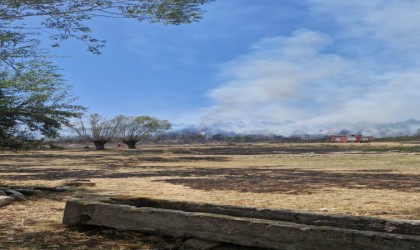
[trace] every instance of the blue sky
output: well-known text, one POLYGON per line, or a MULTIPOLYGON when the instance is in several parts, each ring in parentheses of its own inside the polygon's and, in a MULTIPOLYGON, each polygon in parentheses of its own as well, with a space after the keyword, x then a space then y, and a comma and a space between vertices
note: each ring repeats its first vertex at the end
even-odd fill
POLYGON ((331 132, 337 129, 366 130, 371 132, 379 124, 419 118, 417 110, 420 103, 420 2, 412 0, 259 0, 219 0, 205 6, 206 13, 199 23, 176 26, 166 26, 159 24, 140 23, 132 20, 97 19, 91 23, 96 37, 107 40, 108 44, 100 56, 90 55, 82 43, 75 41, 64 42, 60 48, 52 51, 62 57, 54 60, 63 70, 63 74, 73 88, 74 95, 79 97, 79 103, 88 107, 90 113, 98 113, 108 117, 120 114, 133 115, 150 115, 179 124, 194 124, 198 126, 214 126, 239 132, 262 131, 289 135, 300 131, 306 133, 331 132))

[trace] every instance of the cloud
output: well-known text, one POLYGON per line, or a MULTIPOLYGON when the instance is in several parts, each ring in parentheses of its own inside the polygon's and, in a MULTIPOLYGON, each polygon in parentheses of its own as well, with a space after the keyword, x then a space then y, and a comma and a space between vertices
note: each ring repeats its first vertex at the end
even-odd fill
POLYGON ((420 37, 420 16, 418 15, 420 8, 420 2, 415 0, 372 0, 368 1, 358 0, 344 0, 340 1, 328 0, 306 0, 313 12, 321 16, 328 15, 336 22, 339 27, 337 31, 338 38, 344 39, 357 40, 360 48, 365 47, 369 48, 377 53, 389 53, 395 56, 401 56, 406 57, 412 53, 420 53, 420 47, 418 44, 420 37))
MULTIPOLYGON (((216 122, 225 121, 226 119, 255 120, 265 119, 270 120, 285 120, 287 116, 296 119, 305 119, 313 110, 303 107, 307 102, 312 91, 316 91, 321 86, 326 84, 321 81, 343 72, 347 67, 346 62, 334 55, 320 55, 318 51, 329 43, 328 37, 318 33, 300 29, 289 37, 276 37, 263 39, 259 43, 252 45, 252 51, 247 55, 224 65, 224 71, 222 75, 227 78, 221 86, 210 91, 209 96, 217 103, 205 111, 209 114, 204 120, 216 122)), ((322 93, 317 96, 318 100, 312 97, 312 101, 318 102, 322 105, 323 100, 322 93)))
POLYGON ((208 92, 208 96, 214 101, 214 105, 200 111, 202 123, 208 125, 233 123, 241 121, 240 129, 244 131, 257 129, 275 133, 290 134, 293 129, 308 132, 314 132, 334 127, 363 130, 374 124, 394 122, 419 117, 416 107, 420 107, 420 46, 418 42, 420 38, 420 2, 410 0, 400 1, 361 1, 307 0, 310 9, 317 15, 328 15, 340 29, 329 32, 309 30, 304 27, 286 36, 267 37, 252 45, 248 53, 223 65, 220 80, 221 84, 208 92), (276 126, 263 126, 261 120, 273 124, 283 124, 276 126))

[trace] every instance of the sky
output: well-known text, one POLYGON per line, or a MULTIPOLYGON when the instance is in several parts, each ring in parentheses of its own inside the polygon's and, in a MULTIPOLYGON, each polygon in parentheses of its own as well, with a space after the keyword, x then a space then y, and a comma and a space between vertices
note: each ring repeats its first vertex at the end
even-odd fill
POLYGON ((98 113, 110 118, 118 114, 131 115, 149 115, 168 120, 177 125, 204 127, 214 127, 237 132, 262 132, 289 135, 300 133, 333 133, 341 129, 375 134, 385 124, 393 124, 410 119, 419 119, 420 90, 420 0, 258 0, 218 0, 203 7, 206 12, 203 19, 197 23, 175 26, 158 24, 142 23, 130 20, 98 19, 90 23, 95 37, 107 40, 107 46, 99 56, 90 54, 82 43, 68 40, 52 52, 60 56, 55 60, 68 82, 73 88, 73 94, 79 98, 78 103, 88 107, 88 113, 98 113))

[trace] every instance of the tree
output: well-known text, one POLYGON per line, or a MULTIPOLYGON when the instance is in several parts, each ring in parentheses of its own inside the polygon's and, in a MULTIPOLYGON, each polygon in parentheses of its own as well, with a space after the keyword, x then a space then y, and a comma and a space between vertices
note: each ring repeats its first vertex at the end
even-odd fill
POLYGON ((68 124, 69 119, 80 116, 84 108, 80 106, 71 104, 76 100, 69 95, 69 88, 64 82, 61 75, 57 73, 58 69, 45 59, 48 55, 38 49, 36 41, 27 39, 24 35, 18 33, 8 32, 0 31, 0 148, 18 149, 37 142, 37 138, 44 137, 55 138, 58 134, 58 130, 64 125, 68 124))
POLYGON ((350 135, 352 132, 351 131, 346 129, 343 129, 337 134, 342 135, 350 135))
POLYGON ((112 119, 107 119, 103 117, 98 114, 93 114, 87 117, 86 116, 87 122, 82 119, 79 120, 78 124, 72 126, 72 127, 80 137, 93 142, 97 150, 105 150, 105 144, 109 142, 118 135, 121 131, 125 120, 123 116, 118 116, 112 119))
POLYGON ((0 147, 20 147, 37 138, 41 135, 47 137, 55 137, 62 126, 67 124, 69 119, 80 116, 84 108, 73 104, 75 100, 69 93, 69 88, 64 82, 56 67, 49 60, 51 55, 38 48, 39 40, 35 38, 42 33, 47 31, 53 41, 53 46, 59 46, 62 40, 71 39, 77 39, 87 44, 89 51, 98 55, 105 42, 92 37, 91 30, 87 24, 90 19, 103 17, 110 18, 129 18, 141 21, 160 22, 167 24, 177 24, 193 22, 199 20, 203 13, 199 7, 211 0, 48 0, 1 0, 0 5, 0 147))
POLYGON ((199 6, 214 0, 4 0, 0 2, 0 29, 4 31, 7 30, 22 33, 29 29, 37 29, 40 31, 48 30, 51 39, 54 41, 53 46, 59 46, 59 42, 70 38, 74 38, 82 41, 88 45, 89 52, 100 53, 100 48, 104 46, 104 41, 99 40, 91 36, 91 30, 87 23, 90 19, 103 17, 110 18, 126 18, 135 19, 139 21, 157 22, 161 22, 165 24, 178 24, 195 22, 202 18, 203 12, 199 6), (37 26, 30 26, 26 24, 29 20, 33 23, 37 23, 37 26))
POLYGON ((171 128, 171 124, 166 120, 160 120, 156 118, 148 116, 141 116, 133 117, 121 116, 124 120, 120 136, 122 142, 127 145, 129 149, 135 149, 138 142, 163 132, 171 128))

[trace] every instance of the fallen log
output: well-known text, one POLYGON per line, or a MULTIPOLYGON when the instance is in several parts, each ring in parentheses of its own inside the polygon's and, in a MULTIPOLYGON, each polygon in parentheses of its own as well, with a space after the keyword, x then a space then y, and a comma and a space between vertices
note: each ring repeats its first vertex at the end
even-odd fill
POLYGON ((225 206, 145 199, 115 199, 89 200, 78 199, 67 201, 64 213, 63 223, 70 226, 85 225, 105 226, 125 230, 135 230, 177 237, 192 238, 230 243, 241 245, 277 249, 420 249, 420 238, 419 234, 420 222, 416 221, 384 220, 365 217, 349 216, 349 221, 346 225, 344 217, 336 216, 306 213, 300 213, 284 210, 262 209, 225 206), (335 218, 339 221, 334 223, 335 218), (360 230, 354 228, 365 228, 360 230))

